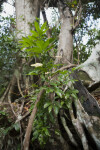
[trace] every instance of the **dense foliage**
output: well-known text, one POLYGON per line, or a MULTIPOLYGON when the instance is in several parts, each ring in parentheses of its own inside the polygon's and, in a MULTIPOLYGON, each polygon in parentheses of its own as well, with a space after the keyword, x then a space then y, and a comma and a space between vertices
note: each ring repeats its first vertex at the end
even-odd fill
POLYGON ((15 37, 15 30, 14 32, 15 28, 14 29, 15 25, 15 21, 14 18, 7 18, 9 17, 3 18, 5 17, 0 16, 0 31, 1 29, 0 36, 0 96, 1 96, 7 85, 8 84, 13 73, 15 62, 16 64, 16 55, 14 54, 17 54, 18 46, 17 48, 17 43, 15 37))

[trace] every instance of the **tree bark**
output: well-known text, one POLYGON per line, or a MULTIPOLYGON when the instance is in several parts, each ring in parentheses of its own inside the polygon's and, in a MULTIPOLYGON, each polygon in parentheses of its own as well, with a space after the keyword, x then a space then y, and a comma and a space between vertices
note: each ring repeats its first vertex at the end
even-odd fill
POLYGON ((33 24, 37 16, 38 18, 40 14, 40 1, 38 0, 16 0, 15 4, 16 8, 16 16, 17 30, 18 32, 17 37, 19 40, 22 36, 26 36, 30 34, 30 28, 31 24, 33 24))
POLYGON ((92 47, 92 53, 88 59, 82 64, 81 63, 80 68, 86 72, 87 72, 87 73, 94 82, 99 82, 100 80, 100 42, 97 44, 96 45, 93 49, 92 47))
POLYGON ((66 65, 73 62, 73 39, 72 30, 73 22, 73 18, 72 14, 70 10, 67 6, 65 7, 66 6, 62 3, 60 1, 58 5, 59 9, 60 17, 61 24, 61 28, 60 32, 59 37, 58 49, 56 58, 55 63, 56 64, 63 63, 61 64, 66 64, 66 65))

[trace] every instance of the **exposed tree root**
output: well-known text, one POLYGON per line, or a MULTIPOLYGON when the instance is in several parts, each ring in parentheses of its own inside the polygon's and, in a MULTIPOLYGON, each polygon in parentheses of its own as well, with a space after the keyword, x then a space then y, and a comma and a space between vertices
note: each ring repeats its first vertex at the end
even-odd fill
MULTIPOLYGON (((99 137, 100 129, 97 133, 98 127, 99 122, 100 124, 100 118, 92 116, 89 116, 82 106, 79 100, 75 100, 74 103, 75 107, 73 108, 72 106, 69 110, 70 116, 70 122, 72 122, 72 126, 71 123, 69 124, 67 124, 68 119, 66 119, 65 115, 62 115, 64 114, 60 112, 61 121, 66 132, 71 144, 78 148, 79 148, 79 144, 77 140, 73 137, 78 136, 80 138, 82 146, 80 149, 82 148, 84 150, 90 150, 91 147, 91 150, 94 150, 94 146, 95 148, 95 150, 98 150, 100 149, 100 135, 99 137), (72 131, 70 131, 70 128, 73 128, 74 131, 75 129, 76 135, 73 135, 72 131), (91 146, 93 145, 94 145, 92 149, 91 146), (75 109, 77 110, 72 110, 75 109), (95 123, 96 121, 96 125, 95 123)), ((67 113, 66 115, 68 115, 67 113)))
POLYGON ((77 147, 78 146, 77 143, 74 138, 71 132, 66 123, 66 122, 65 118, 61 116, 61 120, 66 132, 67 132, 67 133, 72 144, 76 146, 77 147))

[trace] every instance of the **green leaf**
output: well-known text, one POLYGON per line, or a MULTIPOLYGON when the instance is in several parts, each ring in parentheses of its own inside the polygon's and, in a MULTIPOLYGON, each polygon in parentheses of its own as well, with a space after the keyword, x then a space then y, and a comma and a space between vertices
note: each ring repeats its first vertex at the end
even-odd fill
POLYGON ((45 135, 50 136, 49 130, 45 127, 45 135))
POLYGON ((54 89, 52 88, 47 88, 46 91, 47 94, 50 93, 54 92, 54 89))
POLYGON ((36 31, 32 30, 30 31, 32 34, 33 38, 38 37, 38 33, 36 31))
POLYGON ((74 0, 72 3, 76 5, 77 5, 77 0, 74 0))
POLYGON ((64 102, 65 101, 61 101, 61 106, 63 106, 64 102))
POLYGON ((73 102, 69 99, 65 101, 66 106, 70 109, 71 107, 71 103, 73 102))
POLYGON ((34 95, 31 99, 32 101, 36 101, 37 97, 37 95, 34 95))
POLYGON ((52 104, 51 102, 48 102, 44 104, 44 108, 46 108, 52 104))
POLYGON ((42 53, 42 49, 39 47, 35 46, 32 48, 26 48, 26 50, 24 51, 29 52, 33 52, 37 54, 42 53))
POLYGON ((52 111, 53 107, 51 104, 48 108, 49 113, 52 111))
POLYGON ((68 99, 70 97, 70 93, 66 93, 65 95, 65 99, 68 99))
POLYGON ((55 92, 61 99, 62 97, 63 91, 57 87, 55 88, 55 92))
POLYGON ((62 98, 62 94, 61 91, 55 91, 57 95, 61 98, 62 98))
POLYGON ((5 115, 7 114, 3 111, 0 111, 0 114, 5 115))
POLYGON ((57 115, 59 111, 59 107, 55 106, 53 107, 54 109, 54 111, 56 115, 57 115))
POLYGON ((59 108, 61 108, 61 103, 57 101, 55 101, 54 104, 59 108))
POLYGON ((14 127, 16 131, 19 131, 20 129, 20 125, 21 124, 18 123, 14 124, 14 127))
POLYGON ((76 99, 77 99, 77 98, 76 94, 72 93, 71 96, 76 99))
POLYGON ((32 141, 33 141, 38 138, 39 134, 38 130, 35 130, 33 134, 33 136, 32 141))
MULTIPOLYGON (((48 31, 47 24, 45 21, 41 27, 41 30, 46 30, 47 29, 48 31)), ((45 32, 46 34, 46 31, 45 32)))
POLYGON ((79 93, 79 91, 75 89, 71 91, 75 94, 79 93))
POLYGON ((77 70, 77 67, 73 67, 72 70, 73 71, 77 70))
POLYGON ((39 33, 40 32, 40 28, 38 22, 36 20, 34 23, 36 31, 39 33))
POLYGON ((56 82, 52 81, 54 82, 50 82, 50 85, 57 86, 56 82))
POLYGON ((46 50, 50 43, 49 44, 49 39, 47 39, 43 44, 43 49, 46 50))
POLYGON ((38 87, 38 85, 33 83, 32 86, 33 87, 38 87))
POLYGON ((60 135, 60 131, 56 129, 55 132, 55 134, 59 136, 60 135))

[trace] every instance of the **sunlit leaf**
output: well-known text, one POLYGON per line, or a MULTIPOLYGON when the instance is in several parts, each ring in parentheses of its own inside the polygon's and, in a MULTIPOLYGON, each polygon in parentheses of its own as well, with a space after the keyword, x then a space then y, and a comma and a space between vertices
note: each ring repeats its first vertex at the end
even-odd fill
POLYGON ((51 104, 48 108, 49 113, 52 111, 53 107, 51 104))
POLYGON ((59 107, 55 106, 53 108, 56 115, 57 115, 59 111, 59 107))
POLYGON ((44 108, 46 108, 51 105, 51 102, 48 102, 44 104, 44 108))

